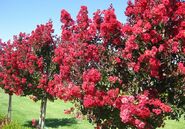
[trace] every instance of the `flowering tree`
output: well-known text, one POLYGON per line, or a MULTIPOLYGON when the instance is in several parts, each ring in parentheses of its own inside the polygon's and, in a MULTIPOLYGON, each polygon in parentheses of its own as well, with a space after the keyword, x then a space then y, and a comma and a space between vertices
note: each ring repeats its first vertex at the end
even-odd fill
POLYGON ((87 115, 90 121, 97 124, 97 128, 126 128, 128 127, 141 129, 144 128, 156 128, 163 125, 164 116, 170 115, 175 118, 184 111, 185 90, 184 81, 184 40, 185 36, 184 15, 185 3, 177 0, 136 0, 132 2, 130 0, 125 13, 128 18, 127 23, 123 24, 117 20, 113 7, 103 11, 98 10, 94 15, 93 19, 88 19, 88 14, 87 7, 82 6, 75 22, 66 10, 61 11, 62 32, 61 43, 56 49, 53 61, 59 65, 59 73, 54 76, 53 84, 53 89, 50 93, 64 100, 70 100, 77 103, 77 107, 82 113, 87 115))
POLYGON ((53 31, 52 26, 52 22, 49 22, 44 25, 38 25, 36 29, 32 31, 31 35, 27 35, 23 33, 20 33, 19 36, 15 36, 11 44, 9 40, 6 44, 3 44, 3 49, 4 53, 2 53, 1 57, 1 61, 2 69, 0 73, 0 76, 2 80, 1 83, 2 88, 10 95, 14 94, 23 96, 30 95, 32 96, 30 97, 36 101, 41 99, 41 111, 39 123, 40 128, 43 129, 44 127, 44 123, 46 111, 46 107, 47 99, 54 100, 54 97, 47 93, 46 91, 50 90, 50 85, 49 81, 53 78, 53 75, 55 71, 55 66, 52 62, 52 55, 53 57, 56 41, 55 43, 54 38, 52 35, 53 31))
POLYGON ((5 70, 8 70, 9 68, 4 67, 4 62, 3 64, 2 59, 6 56, 4 56, 6 52, 4 51, 8 51, 8 49, 4 49, 6 45, 5 43, 1 42, 0 43, 1 47, 0 58, 1 58, 0 65, 1 66, 0 69, 0 84, 1 88, 5 89, 5 92, 8 93, 9 97, 8 108, 8 112, 7 116, 8 120, 12 121, 11 120, 11 116, 12 106, 12 101, 13 89, 10 88, 8 91, 8 87, 10 86, 6 85, 8 82, 8 78, 5 82, 4 78, 5 80, 7 77, 7 76, 6 72, 8 72, 11 70, 5 72, 5 70))

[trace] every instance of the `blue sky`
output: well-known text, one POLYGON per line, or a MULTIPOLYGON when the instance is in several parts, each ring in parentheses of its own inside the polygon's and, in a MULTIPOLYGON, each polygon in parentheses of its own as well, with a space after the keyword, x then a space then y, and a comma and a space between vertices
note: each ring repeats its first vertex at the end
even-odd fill
POLYGON ((62 9, 66 9, 72 16, 75 19, 81 5, 86 5, 88 8, 89 12, 89 16, 92 17, 92 13, 99 9, 104 10, 102 9, 107 9, 111 3, 112 3, 117 15, 117 18, 124 23, 126 21, 126 17, 124 16, 124 12, 127 5, 127 0, 1 0, 0 3, 0 37, 3 41, 7 41, 8 39, 12 39, 12 36, 15 35, 19 34, 19 32, 24 32, 29 33, 34 29, 35 29, 36 25, 39 24, 46 23, 50 18, 53 22, 55 31, 55 34, 60 34, 60 25, 61 27, 60 18, 60 12, 62 9))

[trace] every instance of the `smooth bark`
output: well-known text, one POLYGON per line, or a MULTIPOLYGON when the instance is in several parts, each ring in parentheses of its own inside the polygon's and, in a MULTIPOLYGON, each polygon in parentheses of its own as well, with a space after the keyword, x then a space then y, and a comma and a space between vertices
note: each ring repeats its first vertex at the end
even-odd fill
POLYGON ((47 99, 48 98, 44 97, 43 98, 41 101, 41 107, 40 111, 41 109, 40 114, 39 123, 39 127, 40 129, 44 129, 45 123, 46 111, 47 103, 47 99))
POLYGON ((9 99, 8 108, 8 112, 7 117, 10 122, 12 119, 12 94, 9 94, 9 99))

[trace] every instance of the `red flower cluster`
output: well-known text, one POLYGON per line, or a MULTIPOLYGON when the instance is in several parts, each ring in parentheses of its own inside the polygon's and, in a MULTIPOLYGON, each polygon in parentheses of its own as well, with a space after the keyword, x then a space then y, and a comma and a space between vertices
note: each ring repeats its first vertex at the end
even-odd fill
POLYGON ((103 37, 104 45, 106 45, 111 42, 112 44, 117 45, 121 45, 121 26, 122 26, 120 22, 118 21, 114 12, 114 10, 111 6, 110 9, 106 10, 103 11, 104 17, 104 19, 100 25, 100 35, 103 37))
MULTIPOLYGON (((158 99, 150 99, 146 93, 147 92, 146 90, 144 94, 137 95, 136 97, 132 96, 122 96, 119 98, 121 102, 121 104, 117 105, 120 110, 120 116, 123 123, 129 124, 134 126, 139 129, 150 128, 155 128, 147 122, 150 120, 155 121, 157 124, 156 118, 163 115, 165 113, 169 113, 172 111, 171 108, 163 103, 158 99)), ((160 127, 162 123, 161 123, 157 125, 160 127)))
POLYGON ((183 63, 179 62, 178 64, 178 68, 180 72, 180 73, 185 74, 185 67, 183 63))
POLYGON ((33 48, 37 50, 41 48, 46 45, 52 44, 53 42, 53 38, 51 34, 54 32, 53 28, 52 28, 53 26, 51 21, 50 20, 47 24, 46 22, 46 25, 38 25, 36 29, 33 31, 32 32, 30 38, 29 36, 29 41, 32 45, 33 48))
POLYGON ((93 68, 89 70, 84 72, 83 75, 83 81, 86 82, 92 82, 96 83, 100 81, 101 80, 101 76, 100 72, 96 69, 93 68))
POLYGON ((112 83, 115 84, 113 83, 119 82, 117 83, 122 84, 122 80, 121 80, 116 76, 109 76, 108 80, 112 83))
POLYGON ((111 89, 107 92, 99 91, 101 90, 95 90, 94 88, 93 92, 88 92, 89 89, 84 89, 84 90, 86 94, 83 99, 83 104, 85 108, 89 108, 99 106, 97 107, 102 107, 108 105, 113 105, 114 102, 119 94, 119 89, 111 89))

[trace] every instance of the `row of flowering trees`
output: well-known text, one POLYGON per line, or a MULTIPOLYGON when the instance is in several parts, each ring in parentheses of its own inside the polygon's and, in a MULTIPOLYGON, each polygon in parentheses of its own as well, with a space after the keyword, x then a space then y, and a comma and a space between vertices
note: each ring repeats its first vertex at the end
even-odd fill
POLYGON ((52 100, 58 98, 65 101, 70 101, 75 103, 75 107, 84 115, 86 115, 89 121, 96 124, 97 129, 135 128, 142 129, 153 129, 164 125, 164 118, 168 115, 172 118, 178 118, 185 110, 185 88, 184 81, 185 68, 184 64, 185 58, 185 11, 185 2, 178 0, 137 0, 133 1, 128 1, 128 6, 126 9, 125 14, 128 18, 126 23, 124 24, 117 20, 114 10, 112 6, 106 10, 97 10, 91 20, 88 16, 88 11, 86 6, 82 6, 75 22, 66 10, 61 11, 62 32, 60 39, 53 35, 52 22, 50 21, 44 25, 40 25, 29 35, 21 33, 17 37, 15 36, 13 42, 1 43, 1 54, 0 61, 1 65, 0 72, 1 86, 10 96, 14 94, 26 96, 30 95, 37 100, 41 100, 41 114, 39 124, 40 128, 44 128, 44 123, 47 99, 52 100))

